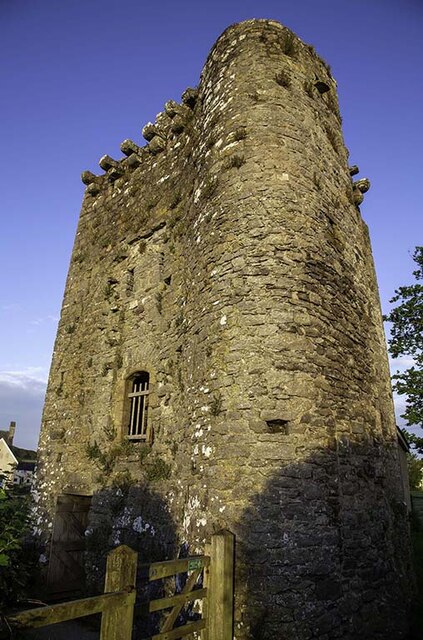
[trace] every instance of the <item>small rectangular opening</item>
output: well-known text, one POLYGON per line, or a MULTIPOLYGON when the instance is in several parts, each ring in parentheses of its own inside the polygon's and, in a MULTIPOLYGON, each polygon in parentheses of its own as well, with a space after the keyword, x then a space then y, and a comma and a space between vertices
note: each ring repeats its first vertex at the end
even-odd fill
POLYGON ((128 437, 132 439, 146 439, 147 435, 147 421, 148 411, 149 389, 149 374, 146 372, 139 372, 133 376, 132 381, 131 390, 128 396, 130 405, 129 414, 128 437))

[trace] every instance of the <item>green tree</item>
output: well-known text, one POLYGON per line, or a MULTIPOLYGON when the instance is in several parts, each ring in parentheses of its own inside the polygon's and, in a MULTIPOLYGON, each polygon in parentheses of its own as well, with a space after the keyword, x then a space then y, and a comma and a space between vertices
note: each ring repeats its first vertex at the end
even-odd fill
MULTIPOLYGON (((413 254, 413 258, 418 268, 412 272, 417 282, 411 285, 398 288, 390 302, 393 304, 398 303, 384 319, 391 323, 389 345, 389 350, 393 358, 404 356, 410 356, 415 363, 402 373, 398 372, 393 376, 394 388, 398 394, 406 396, 405 412, 402 416, 406 420, 408 425, 418 425, 423 426, 423 283, 423 246, 417 246, 413 254)), ((408 434, 410 440, 422 454, 423 452, 423 438, 408 434)))
POLYGON ((407 454, 407 463, 408 467, 410 490, 420 490, 423 479, 423 460, 418 458, 414 453, 407 454))

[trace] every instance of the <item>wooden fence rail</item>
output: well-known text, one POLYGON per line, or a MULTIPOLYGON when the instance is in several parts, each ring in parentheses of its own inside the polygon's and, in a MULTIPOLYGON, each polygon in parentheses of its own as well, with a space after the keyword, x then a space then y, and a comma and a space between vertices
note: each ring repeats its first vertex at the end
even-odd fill
POLYGON ((107 560, 105 588, 105 593, 102 595, 24 611, 14 616, 8 618, 9 625, 17 627, 40 627, 83 617, 97 613, 102 613, 100 640, 130 640, 132 635, 133 614, 136 596, 135 583, 137 564, 137 553, 123 544, 109 553, 107 560))
MULTIPOLYGON (((168 597, 152 600, 142 606, 150 613, 170 609, 159 633, 145 640, 176 640, 200 631, 202 640, 233 640, 233 575, 234 537, 229 531, 223 531, 212 536, 211 544, 206 546, 207 555, 141 565, 140 569, 145 571, 150 582, 183 573, 188 575, 181 593, 168 597), (184 606, 188 603, 198 600, 203 602, 201 619, 174 627, 184 606)), ((8 622, 14 627, 41 627, 98 613, 102 613, 100 636, 100 640, 131 640, 136 596, 137 553, 123 544, 108 555, 106 571, 105 593, 101 595, 25 611, 8 618, 8 622)))

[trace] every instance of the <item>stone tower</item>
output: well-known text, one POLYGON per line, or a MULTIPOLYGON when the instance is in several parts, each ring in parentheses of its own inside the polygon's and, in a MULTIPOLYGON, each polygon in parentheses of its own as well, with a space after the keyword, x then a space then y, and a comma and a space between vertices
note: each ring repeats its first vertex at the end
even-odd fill
POLYGON ((39 527, 50 530, 59 494, 93 495, 88 537, 108 522, 106 545, 129 539, 136 545, 149 532, 174 547, 185 542, 196 552, 213 531, 226 527, 237 535, 236 640, 404 638, 408 557, 406 517, 399 474, 395 424, 379 299, 367 229, 357 208, 368 185, 364 179, 353 185, 342 136, 335 80, 315 51, 277 21, 253 20, 229 27, 210 51, 197 89, 187 89, 180 104, 169 100, 156 122, 143 128, 146 147, 127 140, 121 146, 125 159, 101 158, 102 176, 83 173, 86 190, 68 278, 47 393, 40 444, 39 527), (137 500, 137 487, 160 501, 172 524, 163 532, 143 500, 137 500), (106 517, 108 488, 124 478, 125 510, 106 517))

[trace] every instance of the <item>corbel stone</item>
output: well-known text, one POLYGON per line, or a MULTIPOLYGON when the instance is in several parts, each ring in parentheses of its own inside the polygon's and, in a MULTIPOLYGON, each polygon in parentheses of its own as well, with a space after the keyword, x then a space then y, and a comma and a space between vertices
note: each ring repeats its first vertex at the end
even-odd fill
POLYGON ((154 155, 164 150, 166 146, 166 140, 162 137, 158 135, 155 135, 151 140, 149 143, 148 148, 150 153, 154 155))
POLYGON ((126 156, 130 156, 133 154, 142 155, 142 148, 132 141, 132 140, 127 139, 122 142, 120 146, 121 150, 126 156))
POLYGON ((169 127, 171 119, 166 112, 161 112, 157 114, 155 123, 156 129, 156 135, 159 135, 166 138, 166 132, 169 127))
POLYGON ((100 191, 101 189, 99 184, 94 182, 87 185, 87 193, 88 193, 93 196, 97 195, 100 191))
POLYGON ((99 166, 105 171, 107 171, 112 168, 118 166, 119 163, 108 155, 104 155, 100 160, 99 162, 99 166))
POLYGON ((81 177, 82 182, 87 186, 91 184, 91 183, 95 183, 99 181, 100 177, 94 174, 90 171, 87 170, 82 172, 81 177))
POLYGON ((126 163, 129 167, 134 169, 142 164, 142 160, 138 155, 138 154, 133 153, 127 158, 126 163))
POLYGON ((359 189, 360 192, 364 194, 365 193, 370 189, 370 180, 367 178, 362 178, 353 183, 353 187, 359 189))
POLYGON ((81 175, 81 179, 84 184, 87 185, 87 192, 91 195, 96 195, 100 192, 104 182, 104 176, 98 176, 94 174, 90 171, 84 171, 81 175))
POLYGON ((174 118, 175 116, 186 117, 189 115, 190 109, 186 105, 182 104, 182 105, 173 100, 170 100, 164 104, 165 113, 171 118, 174 118))
POLYGON ((119 166, 118 167, 114 167, 108 170, 107 172, 107 176, 109 180, 109 181, 113 182, 120 178, 124 175, 124 171, 123 167, 119 166))
POLYGON ((183 118, 179 115, 175 115, 172 120, 171 129, 172 132, 178 134, 182 132, 184 130, 185 126, 185 122, 183 118))
POLYGON ((153 123, 149 122, 143 127, 142 131, 142 135, 149 143, 155 136, 159 135, 159 133, 157 127, 153 123))
POLYGON ((359 172, 359 167, 356 165, 352 165, 354 166, 349 167, 349 173, 351 177, 358 174, 359 172))
POLYGON ((113 181, 121 177, 124 173, 124 169, 121 164, 121 163, 115 160, 109 156, 105 155, 100 159, 99 164, 102 169, 107 172, 107 177, 108 175, 109 180, 113 181))
POLYGON ((353 183, 353 195, 354 203, 358 206, 363 202, 364 198, 364 194, 369 190, 370 186, 370 182, 368 178, 363 178, 353 183))

